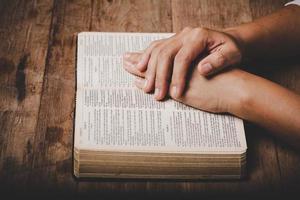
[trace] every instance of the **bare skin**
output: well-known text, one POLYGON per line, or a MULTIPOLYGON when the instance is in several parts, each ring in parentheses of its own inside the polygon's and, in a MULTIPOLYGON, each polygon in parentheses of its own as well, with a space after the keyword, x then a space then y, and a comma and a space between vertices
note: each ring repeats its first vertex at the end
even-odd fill
POLYGON ((147 92, 155 91, 155 99, 161 100, 168 96, 178 101, 196 108, 216 113, 229 113, 250 121, 272 130, 277 136, 298 148, 300 147, 300 96, 270 81, 238 69, 229 69, 215 75, 207 77, 215 72, 230 66, 238 65, 244 59, 254 59, 259 57, 270 58, 274 55, 283 57, 299 53, 300 37, 300 6, 288 6, 273 14, 257 20, 251 23, 220 31, 216 31, 203 28, 187 28, 170 38, 154 42, 142 53, 128 53, 124 55, 124 68, 132 74, 139 76, 136 81, 136 86, 147 92), (191 63, 199 56, 204 57, 195 68, 191 68, 191 63), (187 76, 190 72, 192 76, 187 76))

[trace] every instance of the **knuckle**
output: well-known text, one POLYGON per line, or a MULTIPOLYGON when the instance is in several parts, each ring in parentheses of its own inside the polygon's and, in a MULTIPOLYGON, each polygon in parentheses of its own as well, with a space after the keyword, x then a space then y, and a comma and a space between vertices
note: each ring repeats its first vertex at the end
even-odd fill
POLYGON ((194 30, 195 35, 203 35, 203 33, 205 33, 207 31, 206 28, 200 27, 195 28, 195 32, 194 30))
POLYGON ((202 36, 206 34, 208 31, 208 29, 204 27, 198 27, 194 29, 193 32, 196 37, 202 36))
POLYGON ((219 52, 216 54, 217 59, 217 63, 220 65, 225 65, 227 60, 227 59, 223 53, 219 52))
POLYGON ((201 27, 196 27, 194 30, 195 33, 201 33, 203 30, 203 28, 201 27))
POLYGON ((192 30, 193 28, 189 26, 187 26, 183 28, 182 31, 183 32, 188 32, 192 30))
POLYGON ((177 54, 175 57, 174 62, 175 64, 179 64, 180 65, 189 63, 191 59, 191 56, 188 54, 177 54))
POLYGON ((153 40, 150 44, 150 47, 153 48, 154 48, 160 44, 160 41, 158 40, 154 41, 153 40))
POLYGON ((181 74, 174 74, 174 76, 172 78, 172 85, 174 86, 178 86, 176 87, 180 86, 184 86, 185 82, 185 79, 183 75, 181 74))
POLYGON ((163 54, 164 50, 165 49, 161 46, 160 46, 156 48, 156 53, 159 55, 163 54))
POLYGON ((170 60, 172 57, 172 52, 171 54, 170 50, 166 49, 160 49, 159 54, 159 59, 166 60, 170 60))
POLYGON ((199 27, 195 28, 193 28, 184 38, 184 42, 188 43, 192 43, 199 40, 201 38, 205 38, 206 32, 203 28, 199 27))
POLYGON ((161 53, 161 51, 162 51, 160 47, 154 47, 152 51, 152 56, 158 57, 161 53))

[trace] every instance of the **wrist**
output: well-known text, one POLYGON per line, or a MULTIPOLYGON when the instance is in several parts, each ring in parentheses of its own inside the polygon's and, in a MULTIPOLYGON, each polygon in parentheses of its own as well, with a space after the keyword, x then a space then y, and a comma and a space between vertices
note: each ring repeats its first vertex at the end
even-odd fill
POLYGON ((238 27, 232 27, 234 28, 223 29, 224 33, 228 35, 228 36, 232 38, 237 45, 239 49, 242 56, 241 61, 241 63, 245 63, 248 59, 247 58, 247 41, 245 41, 245 39, 242 34, 238 27))
POLYGON ((229 98, 231 99, 228 107, 227 108, 227 112, 232 114, 243 119, 247 119, 247 114, 252 103, 253 92, 251 92, 251 87, 248 86, 251 85, 252 78, 253 75, 245 71, 239 70, 237 69, 232 71, 231 75, 234 76, 232 85, 232 96, 229 98))
POLYGON ((265 27, 261 24, 259 22, 255 21, 250 23, 231 28, 225 29, 224 32, 225 33, 229 35, 233 38, 234 38, 237 43, 240 47, 242 55, 242 63, 248 63, 248 61, 257 57, 257 56, 261 56, 261 48, 268 45, 267 41, 271 34, 266 27, 265 27))

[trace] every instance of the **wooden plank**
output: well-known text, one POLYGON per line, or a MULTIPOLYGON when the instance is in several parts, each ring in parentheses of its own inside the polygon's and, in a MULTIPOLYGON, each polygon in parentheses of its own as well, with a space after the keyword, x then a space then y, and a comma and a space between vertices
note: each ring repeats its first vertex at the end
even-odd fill
POLYGON ((171 4, 169 0, 162 1, 156 0, 152 1, 144 0, 122 1, 123 0, 111 1, 102 0, 98 1, 94 1, 91 27, 90 27, 92 31, 119 32, 125 31, 128 32, 172 32, 172 15, 171 4))
MULTIPOLYGON (((275 146, 272 138, 264 135, 265 131, 257 127, 246 125, 246 132, 248 144, 248 175, 247 179, 243 181, 221 182, 213 182, 209 181, 202 183, 187 183, 187 190, 198 193, 214 195, 218 190, 218 194, 233 194, 241 195, 246 193, 253 194, 253 191, 270 194, 274 191, 280 189, 280 180, 275 146)), ((233 0, 229 1, 205 0, 191 1, 182 1, 178 0, 173 2, 173 26, 175 31, 178 31, 186 26, 199 26, 217 29, 234 26, 247 22, 252 21, 252 13, 250 9, 249 1, 237 1, 233 0)), ((263 0, 258 2, 264 4, 263 0)))
POLYGON ((73 135, 73 123, 75 100, 75 75, 76 33, 89 30, 91 11, 91 1, 79 0, 55 0, 53 8, 53 15, 49 40, 42 96, 36 131, 35 140, 33 146, 33 168, 30 175, 30 185, 41 193, 50 191, 54 193, 73 194, 76 190, 76 182, 73 176, 72 163, 73 135))
POLYGON ((180 0, 172 1, 172 5, 173 27, 175 32, 179 31, 187 26, 198 27, 205 27, 215 29, 220 29, 233 26, 238 25, 242 23, 248 22, 252 20, 250 11, 248 1, 244 0, 240 1, 232 0, 225 1, 211 0, 190 0, 184 1, 180 0))
POLYGON ((250 7, 253 20, 254 19, 270 14, 277 10, 281 8, 285 5, 285 3, 289 2, 291 0, 250 0, 250 7))
POLYGON ((40 1, 29 0, 27 1, 1 1, 0 6, 0 104, 0 190, 4 192, 17 189, 21 190, 25 189, 28 182, 29 174, 32 167, 32 162, 33 150, 32 148, 40 103, 41 91, 43 80, 48 37, 51 18, 51 14, 52 0, 40 1))
MULTIPOLYGON (((292 193, 298 193, 300 188, 300 153, 299 149, 294 149, 283 142, 284 141, 277 140, 277 154, 278 159, 281 178, 282 186, 285 192, 292 193)), ((278 68, 274 71, 269 74, 268 78, 290 89, 299 94, 300 94, 300 64, 296 57, 293 64, 290 60, 287 64, 280 65, 280 69, 278 68)))
MULTIPOLYGON (((285 193, 298 193, 300 188, 300 155, 299 150, 293 149, 286 144, 281 141, 277 140, 276 143, 277 143, 276 147, 277 157, 279 165, 281 184, 285 193)), ((300 73, 299 68, 300 66, 299 59, 295 58, 290 58, 292 59, 278 61, 268 64, 268 67, 272 70, 268 70, 263 72, 264 76, 271 80, 276 82, 300 94, 300 73)), ((283 7, 285 3, 290 2, 287 0, 268 0, 266 1, 252 0, 250 5, 251 7, 253 18, 255 18, 266 15, 275 11, 283 7)))

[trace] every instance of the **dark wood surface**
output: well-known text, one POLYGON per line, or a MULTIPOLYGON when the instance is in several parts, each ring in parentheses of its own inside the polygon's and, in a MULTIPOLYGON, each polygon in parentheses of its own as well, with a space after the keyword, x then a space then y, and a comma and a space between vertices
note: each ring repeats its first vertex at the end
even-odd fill
MULTIPOLYGON (((46 195, 51 194, 104 196, 111 195, 117 197, 153 195, 160 195, 178 197, 187 197, 209 195, 233 195, 250 196, 260 194, 268 194, 272 195, 297 193, 300 188, 300 153, 272 137, 267 131, 246 122, 246 131, 248 146, 248 175, 245 180, 237 181, 199 181, 121 180, 98 179, 92 180, 76 180, 72 174, 72 160, 75 86, 75 63, 76 33, 83 31, 171 32, 176 32, 186 26, 202 26, 219 29, 247 22, 281 8, 286 1, 282 0, 132 0, 117 1, 112 0, 18 0, 0 0, 0 189, 1 193, 22 194, 37 194, 46 195)), ((300 63, 294 62, 280 62, 273 65, 280 65, 281 69, 275 68, 271 71, 261 72, 264 76, 300 93, 300 63)))

